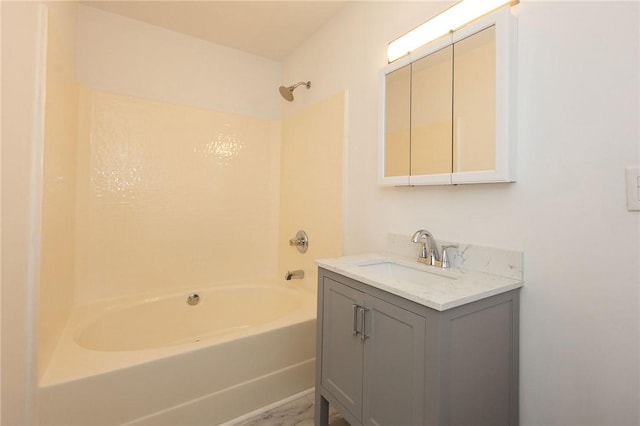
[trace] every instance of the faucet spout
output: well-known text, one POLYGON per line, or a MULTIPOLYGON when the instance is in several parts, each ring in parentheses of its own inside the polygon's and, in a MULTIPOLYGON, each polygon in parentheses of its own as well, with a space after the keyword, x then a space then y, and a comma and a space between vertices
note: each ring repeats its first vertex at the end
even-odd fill
POLYGON ((420 244, 420 252, 418 258, 418 262, 425 263, 431 265, 436 265, 436 263, 440 261, 440 258, 436 242, 432 234, 426 230, 417 230, 411 238, 412 243, 420 244))
POLYGON ((304 277, 304 270, 296 270, 292 271, 287 271, 285 275, 285 280, 298 279, 303 279, 304 277))

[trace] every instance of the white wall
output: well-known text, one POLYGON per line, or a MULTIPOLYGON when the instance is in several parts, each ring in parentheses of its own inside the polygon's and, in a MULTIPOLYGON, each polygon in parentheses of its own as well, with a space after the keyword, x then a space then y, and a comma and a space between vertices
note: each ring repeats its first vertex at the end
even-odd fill
POLYGON ((521 305, 521 424, 526 425, 639 424, 639 389, 640 213, 625 211, 624 166, 639 164, 639 6, 637 2, 542 2, 522 0, 513 10, 519 17, 518 183, 447 187, 381 188, 376 185, 377 164, 378 72, 386 64, 385 45, 446 6, 440 2, 353 2, 284 62, 284 81, 313 80, 313 88, 283 110, 286 115, 340 89, 349 89, 346 178, 346 208, 345 251, 347 255, 384 249, 387 232, 409 234, 422 227, 431 230, 437 238, 522 250, 525 254, 525 282, 521 305))
POLYGON ((32 189, 37 178, 36 159, 42 146, 41 135, 42 106, 39 102, 39 90, 42 86, 36 82, 42 57, 40 48, 43 37, 44 22, 39 4, 23 2, 2 2, 2 67, 1 71, 2 105, 2 270, 2 317, 0 321, 2 328, 2 383, 2 417, 0 421, 3 425, 23 425, 29 420, 29 414, 26 409, 32 390, 33 352, 27 337, 32 325, 27 319, 33 298, 31 293, 35 287, 37 265, 32 256, 39 250, 39 237, 33 215, 36 193, 32 189))
POLYGON ((207 109, 248 115, 269 119, 279 119, 279 98, 276 93, 280 83, 281 64, 277 62, 177 33, 158 27, 85 6, 80 6, 78 29, 78 74, 80 83, 89 87, 117 93, 207 109))

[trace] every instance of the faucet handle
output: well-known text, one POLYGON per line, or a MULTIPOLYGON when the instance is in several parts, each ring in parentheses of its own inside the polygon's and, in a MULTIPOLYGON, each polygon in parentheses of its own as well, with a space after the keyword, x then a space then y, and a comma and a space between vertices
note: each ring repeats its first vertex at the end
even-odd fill
POLYGON ((289 239, 289 245, 297 248, 300 253, 304 253, 308 250, 309 240, 307 235, 304 230, 298 230, 294 238, 289 239))
POLYGON ((449 245, 443 245, 442 248, 442 256, 441 267, 444 268, 449 268, 450 266, 450 262, 448 253, 447 249, 452 248, 458 248, 458 244, 453 244, 449 245))

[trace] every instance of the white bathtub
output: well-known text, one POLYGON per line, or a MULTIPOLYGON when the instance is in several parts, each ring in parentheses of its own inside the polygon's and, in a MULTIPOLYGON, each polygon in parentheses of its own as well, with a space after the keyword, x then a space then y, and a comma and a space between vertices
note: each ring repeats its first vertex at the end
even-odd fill
POLYGON ((295 289, 295 284, 265 285, 214 287, 151 297, 105 301, 80 307, 73 314, 39 386, 38 395, 38 420, 40 424, 55 425, 141 424, 158 425, 212 425, 224 422, 314 386, 315 328, 315 294, 295 289), (187 296, 195 291, 201 299, 197 305, 188 305, 187 296))

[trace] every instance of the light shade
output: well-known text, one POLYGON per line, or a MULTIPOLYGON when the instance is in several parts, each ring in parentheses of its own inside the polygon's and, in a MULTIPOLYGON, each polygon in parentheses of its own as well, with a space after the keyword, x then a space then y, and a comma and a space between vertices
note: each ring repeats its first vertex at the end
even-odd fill
POLYGON ((389 43, 387 51, 388 61, 391 62, 409 53, 419 47, 465 25, 467 23, 506 4, 517 4, 519 0, 462 0, 454 5, 408 33, 389 43))

